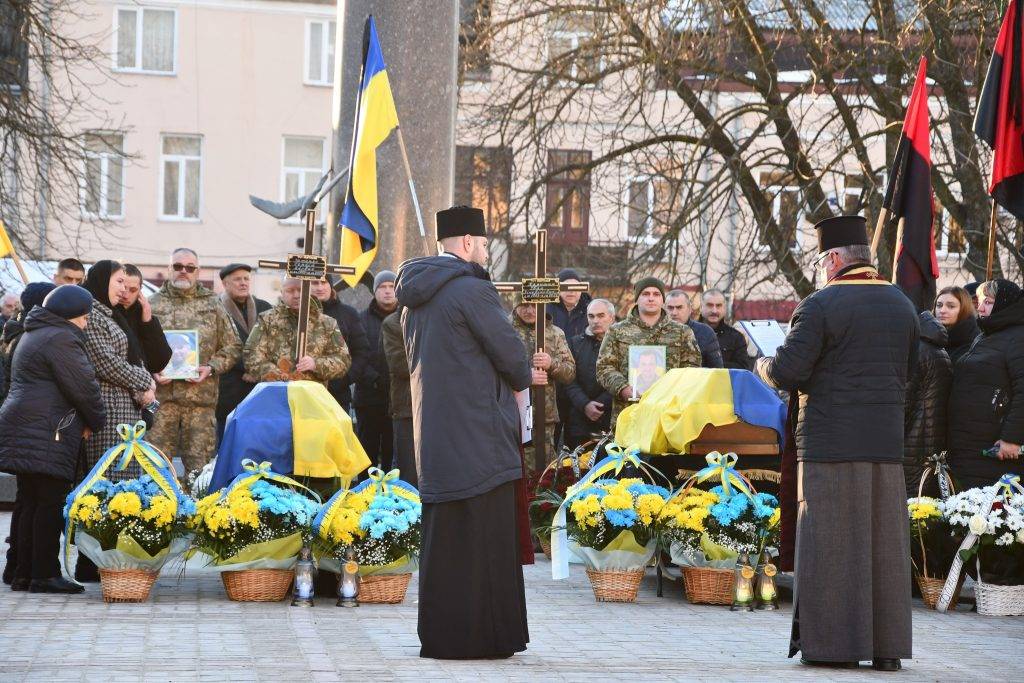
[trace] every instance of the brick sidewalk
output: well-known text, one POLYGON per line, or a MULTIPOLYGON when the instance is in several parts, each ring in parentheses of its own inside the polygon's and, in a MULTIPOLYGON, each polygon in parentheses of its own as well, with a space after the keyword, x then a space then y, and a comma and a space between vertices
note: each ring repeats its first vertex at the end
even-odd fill
MULTIPOLYGON (((104 605, 94 583, 81 595, 64 597, 0 591, 0 681, 164 681, 505 680, 539 681, 770 680, 875 680, 888 678, 865 667, 852 672, 808 669, 787 658, 790 612, 730 613, 727 608, 689 605, 677 584, 666 584, 666 598, 656 598, 654 575, 647 576, 637 605, 596 604, 584 574, 575 564, 570 581, 552 582, 544 557, 526 570, 531 642, 529 650, 507 661, 447 662, 418 659, 415 578, 405 603, 397 606, 362 606, 354 610, 335 608, 333 599, 320 599, 313 610, 278 604, 234 603, 227 599, 217 575, 190 571, 180 577, 165 571, 148 603, 104 605)), ((982 617, 966 612, 941 616, 918 605, 914 613, 915 657, 898 676, 900 681, 1009 680, 1023 662, 1024 619, 982 617)), ((5 537, 10 515, 0 514, 0 538, 5 537)))

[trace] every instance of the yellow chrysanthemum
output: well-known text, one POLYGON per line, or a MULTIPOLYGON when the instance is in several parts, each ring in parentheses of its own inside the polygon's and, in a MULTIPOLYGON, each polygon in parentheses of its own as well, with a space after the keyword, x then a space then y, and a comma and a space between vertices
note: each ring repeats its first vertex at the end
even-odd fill
POLYGON ((581 527, 596 527, 601 510, 601 503, 596 495, 592 494, 573 501, 570 506, 570 511, 574 518, 581 527))
POLYGON ((114 495, 111 499, 108 505, 108 510, 114 518, 121 516, 138 516, 142 508, 141 500, 137 494, 133 492, 122 491, 114 495))
POLYGON ((611 510, 620 510, 633 509, 634 505, 633 497, 629 491, 621 488, 615 487, 605 496, 602 502, 604 508, 611 510))
POLYGON ((171 499, 163 495, 153 496, 150 502, 150 506, 142 512, 141 516, 143 520, 151 522, 158 527, 164 527, 169 526, 172 522, 176 511, 174 503, 171 499))
POLYGON ((643 494, 637 497, 636 504, 636 509, 640 519, 643 524, 651 524, 655 518, 665 505, 664 499, 659 494, 643 494))

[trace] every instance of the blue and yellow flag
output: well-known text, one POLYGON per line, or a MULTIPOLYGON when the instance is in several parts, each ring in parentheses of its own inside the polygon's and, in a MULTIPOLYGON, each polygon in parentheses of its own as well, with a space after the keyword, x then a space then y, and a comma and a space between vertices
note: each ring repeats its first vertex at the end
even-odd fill
POLYGON ((362 76, 358 96, 351 154, 349 183, 339 225, 341 232, 341 263, 356 268, 355 274, 342 277, 350 287, 356 286, 374 259, 378 245, 378 203, 376 150, 398 125, 398 118, 374 21, 372 15, 368 17, 364 31, 362 76))

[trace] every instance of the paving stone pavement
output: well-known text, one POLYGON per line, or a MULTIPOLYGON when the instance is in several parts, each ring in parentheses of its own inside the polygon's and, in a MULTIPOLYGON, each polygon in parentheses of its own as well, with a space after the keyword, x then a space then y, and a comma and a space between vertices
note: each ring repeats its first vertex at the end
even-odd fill
MULTIPOLYGON (((416 581, 411 584, 405 604, 394 606, 363 605, 353 610, 334 607, 334 600, 322 598, 313 609, 290 608, 287 604, 232 603, 226 597, 218 575, 190 569, 180 576, 165 569, 149 601, 142 604, 104 604, 94 583, 81 596, 56 596, 15 593, 0 587, 0 681, 265 681, 432 680, 591 681, 682 681, 875 680, 890 677, 903 681, 981 681, 1017 679, 1024 658, 1024 618, 991 618, 964 611, 942 616, 917 603, 914 613, 914 657, 899 674, 877 674, 865 665, 858 671, 811 670, 787 658, 790 612, 788 604, 777 612, 731 613, 727 608, 691 605, 682 598, 679 584, 666 583, 666 598, 656 598, 654 575, 646 577, 637 604, 595 603, 584 572, 575 564, 569 581, 551 581, 549 564, 541 555, 537 564, 526 569, 531 642, 528 650, 510 660, 449 662, 419 659, 416 629, 416 581)), ((1 513, 0 538, 5 537, 11 514, 1 513)))

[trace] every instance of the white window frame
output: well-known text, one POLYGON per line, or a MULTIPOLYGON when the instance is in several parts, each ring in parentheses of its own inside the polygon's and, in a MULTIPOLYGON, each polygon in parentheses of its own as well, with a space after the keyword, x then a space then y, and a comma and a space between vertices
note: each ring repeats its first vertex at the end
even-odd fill
MULTIPOLYGON (((551 50, 551 38, 567 39, 571 44, 570 51, 578 50, 581 39, 593 38, 593 31, 556 29, 549 31, 548 38, 545 42, 545 49, 546 61, 549 65, 553 57, 551 50)), ((578 60, 573 58, 569 75, 574 81, 579 79, 578 60)), ((560 84, 564 87, 579 85, 576 82, 568 82, 552 74, 551 80, 555 84, 560 84)), ((597 72, 603 72, 605 65, 604 54, 597 57, 597 72)), ((580 85, 584 88, 597 88, 601 78, 597 82, 580 85)))
MULTIPOLYGON (((321 162, 320 171, 321 177, 328 169, 328 147, 326 138, 314 136, 284 135, 281 141, 281 171, 279 189, 279 197, 282 202, 286 201, 285 191, 286 185, 286 177, 289 172, 299 173, 300 182, 299 187, 299 196, 304 196, 314 189, 304 187, 305 173, 313 169, 304 167, 290 167, 285 165, 287 140, 316 140, 321 142, 321 162)), ((293 216, 278 222, 282 224, 294 225, 303 223, 299 212, 293 216)), ((317 215, 316 225, 323 225, 326 211, 319 211, 317 215)))
POLYGON ((122 139, 122 150, 120 155, 110 152, 97 152, 85 149, 82 165, 82 175, 79 190, 79 201, 81 216, 86 219, 122 220, 125 216, 126 195, 125 190, 126 158, 123 149, 125 135, 123 131, 91 130, 87 133, 101 136, 106 135, 120 135, 122 139), (121 212, 117 214, 111 214, 106 211, 106 207, 109 194, 109 165, 110 159, 118 156, 122 160, 120 183, 121 201, 121 212), (87 176, 89 159, 100 159, 100 192, 98 201, 99 211, 95 213, 86 210, 86 203, 88 188, 87 176))
POLYGON ((178 67, 179 39, 179 14, 176 8, 163 6, 137 5, 115 5, 113 15, 113 27, 111 61, 113 72, 164 76, 176 76, 178 67), (150 70, 142 68, 143 32, 143 13, 147 10, 172 12, 174 17, 173 36, 172 70, 168 71, 150 70), (118 15, 121 10, 136 12, 136 43, 135 47, 136 67, 124 67, 118 66, 119 26, 118 15))
POLYGON ((309 74, 312 24, 322 24, 322 28, 324 41, 329 40, 329 29, 331 24, 335 24, 335 33, 337 37, 337 22, 333 19, 322 18, 318 19, 307 19, 305 23, 304 57, 302 67, 303 71, 302 82, 306 85, 321 87, 334 87, 334 64, 329 58, 330 50, 326 42, 322 45, 323 51, 320 58, 323 78, 319 81, 311 80, 309 74))
POLYGON ((627 177, 627 181, 623 189, 622 205, 623 209, 623 234, 627 243, 641 243, 651 245, 656 244, 661 238, 650 233, 654 223, 654 217, 650 214, 656 202, 656 194, 655 183, 659 180, 670 182, 668 178, 659 175, 647 174, 640 174, 627 177), (630 187, 636 183, 644 183, 647 189, 648 212, 642 234, 630 235, 630 187))
POLYGON ((202 135, 191 133, 161 133, 159 139, 159 153, 160 165, 157 204, 158 208, 158 220, 168 222, 201 223, 204 205, 204 178, 205 174, 204 149, 204 139, 202 135), (195 159, 193 156, 163 153, 164 141, 168 137, 188 137, 198 139, 200 143, 199 164, 199 194, 196 217, 187 217, 182 215, 185 202, 185 161, 195 159), (176 161, 179 165, 178 190, 179 214, 165 214, 163 210, 165 165, 167 161, 176 161))
MULTIPOLYGON (((771 184, 761 190, 771 198, 771 207, 772 215, 777 224, 781 222, 781 204, 783 191, 795 192, 799 196, 801 188, 795 185, 787 185, 771 184)), ((805 210, 802 202, 798 202, 798 207, 794 229, 795 245, 789 250, 795 254, 800 253, 803 245, 803 239, 801 227, 805 219, 805 210)), ((769 251, 769 245, 762 240, 762 231, 758 229, 756 239, 757 249, 760 253, 769 251)))

